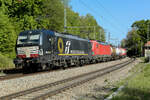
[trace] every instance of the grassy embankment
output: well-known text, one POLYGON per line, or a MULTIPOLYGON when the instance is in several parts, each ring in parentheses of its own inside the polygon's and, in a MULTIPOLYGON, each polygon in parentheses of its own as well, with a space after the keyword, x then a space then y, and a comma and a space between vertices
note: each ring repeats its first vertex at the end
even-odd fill
MULTIPOLYGON (((128 83, 126 87, 120 92, 118 92, 120 93, 111 100, 150 100, 150 63, 141 63, 139 64, 132 69, 132 71, 136 72, 137 70, 142 69, 144 69, 139 73, 135 76, 136 77, 130 78, 130 77, 123 81, 126 82, 128 79, 128 83)), ((122 81, 121 84, 123 83, 122 81)))
POLYGON ((14 68, 13 60, 4 56, 1 54, 0 55, 0 69, 5 69, 14 68))

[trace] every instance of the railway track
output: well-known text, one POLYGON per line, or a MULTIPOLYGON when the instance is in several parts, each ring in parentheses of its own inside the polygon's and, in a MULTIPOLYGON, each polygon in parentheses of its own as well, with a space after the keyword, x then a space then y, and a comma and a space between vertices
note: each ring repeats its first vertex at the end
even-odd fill
MULTIPOLYGON (((43 71, 39 72, 41 71, 37 72, 29 73, 25 74, 22 72, 20 72, 18 73, 19 72, 11 74, 7 74, 0 76, 0 81, 6 80, 19 78, 23 77, 36 75, 41 74, 47 73, 55 71, 61 71, 61 69, 56 69, 58 70, 47 70, 43 71)), ((77 67, 68 67, 67 69, 75 68, 79 68, 77 67)))
POLYGON ((0 70, 1 73, 5 73, 0 76, 0 81, 5 80, 16 78, 21 77, 23 76, 22 71, 22 69, 18 69, 13 68, 9 69, 6 69, 0 70))
MULTIPOLYGON (((36 75, 41 74, 47 73, 55 71, 59 71, 62 69, 57 69, 55 70, 48 70, 40 71, 28 73, 25 73, 24 75, 23 71, 18 70, 20 71, 16 72, 13 72, 12 75, 10 71, 9 74, 7 74, 0 76, 0 81, 12 79, 19 78, 23 77, 36 75)), ((68 69, 72 68, 70 67, 66 68, 68 69)), ((76 68, 78 67, 73 67, 76 68)), ((11 70, 11 69, 10 68, 10 70, 11 70)), ((8 71, 9 71, 9 70, 8 69, 8 71)))
POLYGON ((5 80, 16 78, 22 77, 24 75, 20 73, 21 74, 16 74, 6 75, 0 76, 0 81, 5 80))
MULTIPOLYGON (((10 74, 7 74, 0 76, 0 81, 3 81, 3 80, 15 79, 16 78, 26 77, 26 76, 33 76, 33 75, 37 75, 37 74, 49 73, 49 72, 53 72, 53 71, 61 71, 61 69, 56 69, 56 70, 45 70, 46 71, 32 72, 32 73, 27 73, 25 74, 23 73, 23 71, 20 69, 18 70, 13 68, 13 69, 8 69, 8 70, 1 70, 2 72, 6 72, 10 74), (11 74, 12 73, 12 74, 11 74)), ((65 69, 79 68, 78 67, 69 67, 65 69)), ((84 67, 88 65, 83 65, 84 67)), ((95 65, 99 64, 99 63, 93 65, 95 65)), ((92 65, 92 64, 89 64, 92 65)), ((80 67, 80 66, 79 66, 80 67)))
POLYGON ((33 88, 23 91, 11 94, 6 96, 0 97, 0 100, 13 100, 11 99, 16 100, 43 100, 47 98, 63 91, 73 87, 77 86, 86 82, 92 80, 96 78, 104 75, 111 72, 119 69, 133 62, 134 61, 133 59, 119 64, 118 64, 105 68, 95 71, 83 74, 77 76, 71 77, 67 79, 62 80, 54 82, 54 83, 47 84, 37 87, 33 88))

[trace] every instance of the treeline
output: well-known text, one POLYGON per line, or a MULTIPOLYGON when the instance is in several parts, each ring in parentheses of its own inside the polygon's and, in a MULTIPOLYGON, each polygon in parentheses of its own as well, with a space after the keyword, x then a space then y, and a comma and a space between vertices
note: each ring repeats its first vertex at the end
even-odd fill
MULTIPOLYGON (((62 0, 0 0, 0 53, 1 53, 6 56, 11 58, 15 57, 15 51, 14 49, 16 42, 17 35, 22 31, 26 30, 43 29, 48 29, 60 32, 64 32, 64 5, 62 0)), ((71 7, 67 7, 67 27, 77 26, 77 28, 67 28, 67 32, 73 34, 78 35, 84 38, 87 38, 94 39, 94 34, 97 40, 105 41, 105 33, 103 28, 97 24, 96 19, 95 21, 94 17, 89 14, 85 16, 81 16, 77 13, 72 10, 71 7), (84 27, 86 26, 95 26, 95 30, 94 27, 84 27)))
POLYGON ((144 55, 143 54, 143 48, 145 43, 147 43, 147 41, 150 41, 150 20, 139 20, 141 21, 137 21, 132 24, 131 29, 128 33, 126 39, 122 40, 122 47, 126 47, 128 50, 128 55, 133 56, 133 55, 138 56, 144 55))

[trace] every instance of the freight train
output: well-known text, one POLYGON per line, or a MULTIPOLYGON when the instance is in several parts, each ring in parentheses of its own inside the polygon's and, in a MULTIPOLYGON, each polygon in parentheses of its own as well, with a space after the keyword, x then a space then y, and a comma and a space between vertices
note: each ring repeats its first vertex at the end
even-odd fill
POLYGON ((66 68, 67 67, 72 65, 79 66, 86 64, 94 63, 104 61, 108 61, 117 59, 122 58, 126 56, 126 50, 122 48, 117 48, 105 43, 95 40, 84 39, 77 36, 65 33, 59 33, 54 31, 48 30, 30 30, 22 32, 18 35, 18 36, 16 44, 16 58, 14 59, 14 63, 17 69, 18 68, 22 68, 26 70, 31 69, 37 70, 38 69, 44 70, 45 69, 50 69, 56 67, 66 68))

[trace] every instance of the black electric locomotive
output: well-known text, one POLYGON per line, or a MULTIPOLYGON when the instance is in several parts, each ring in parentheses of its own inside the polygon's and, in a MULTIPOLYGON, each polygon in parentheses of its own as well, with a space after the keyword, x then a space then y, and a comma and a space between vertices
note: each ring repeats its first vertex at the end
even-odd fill
POLYGON ((13 60, 17 68, 21 67, 25 69, 31 68, 32 69, 44 69, 51 68, 55 66, 64 67, 62 68, 72 65, 82 65, 88 62, 90 62, 91 58, 91 49, 92 47, 90 41, 87 39, 83 39, 77 36, 72 35, 68 34, 62 34, 54 31, 48 30, 29 30, 27 31, 21 32, 18 37, 16 47, 16 53, 17 57, 13 60))

